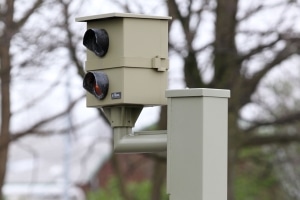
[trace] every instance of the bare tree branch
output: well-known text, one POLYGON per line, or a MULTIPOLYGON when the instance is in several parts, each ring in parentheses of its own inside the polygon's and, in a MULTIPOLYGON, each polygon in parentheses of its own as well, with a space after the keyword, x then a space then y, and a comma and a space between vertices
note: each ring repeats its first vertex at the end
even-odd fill
POLYGON ((238 19, 239 23, 240 22, 244 21, 248 19, 254 15, 260 12, 261 11, 267 10, 268 9, 272 9, 278 7, 283 6, 287 4, 286 2, 280 2, 276 3, 272 5, 266 6, 261 5, 263 4, 258 5, 254 8, 250 10, 247 11, 244 16, 238 19))
POLYGON ((69 10, 70 3, 71 1, 67 3, 65 1, 61 0, 59 0, 63 7, 63 14, 64 20, 63 29, 66 31, 67 35, 67 41, 66 46, 69 51, 72 63, 73 61, 77 69, 78 73, 81 77, 84 77, 85 73, 82 66, 80 61, 76 54, 77 49, 75 44, 72 40, 73 36, 73 32, 70 30, 69 17, 70 15, 68 10, 69 10))
POLYGON ((275 47, 273 46, 277 44, 277 42, 278 42, 282 39, 279 35, 276 39, 266 44, 261 44, 254 48, 250 50, 247 54, 240 56, 239 60, 241 61, 239 62, 244 62, 242 61, 247 60, 252 56, 256 55, 260 53, 264 50, 268 48, 270 48, 275 47))
POLYGON ((112 0, 112 2, 113 2, 122 9, 126 12, 128 13, 132 13, 132 10, 130 9, 128 4, 126 0, 126 3, 121 3, 120 1, 116 0, 112 0))
POLYGON ((66 109, 52 116, 46 118, 36 123, 32 126, 22 131, 11 135, 10 141, 19 139, 20 138, 28 134, 32 134, 36 132, 39 132, 38 128, 39 128, 48 123, 65 115, 66 115, 66 113, 70 112, 79 100, 80 100, 85 96, 83 95, 78 98, 74 100, 70 103, 66 109))
POLYGON ((203 51, 209 47, 211 47, 214 43, 215 42, 210 42, 206 44, 199 48, 195 48, 194 52, 195 51, 197 53, 199 53, 203 51))
POLYGON ((291 41, 287 42, 286 46, 275 54, 274 58, 264 65, 261 70, 257 72, 249 79, 244 79, 244 84, 245 86, 243 90, 243 94, 241 97, 241 106, 242 106, 250 102, 252 94, 253 94, 261 80, 267 73, 291 56, 298 52, 299 51, 299 47, 294 44, 291 43, 291 41))
POLYGON ((32 15, 35 11, 36 9, 40 7, 40 6, 43 2, 45 0, 36 0, 36 1, 31 8, 29 8, 23 17, 17 22, 16 22, 15 26, 15 30, 16 32, 20 30, 21 27, 22 29, 22 26, 26 23, 30 16, 32 16, 32 15))
MULTIPOLYGON (((206 4, 203 4, 197 11, 193 11, 192 8, 192 1, 189 1, 188 3, 187 12, 186 16, 182 15, 179 9, 179 7, 178 3, 174 0, 171 0, 167 1, 168 6, 168 10, 169 14, 170 15, 174 18, 172 19, 175 20, 177 19, 180 23, 183 29, 185 37, 187 42, 186 41, 187 48, 189 51, 193 51, 193 47, 192 45, 196 35, 198 26, 200 24, 201 20, 201 14, 206 4), (198 16, 198 20, 196 21, 196 25, 194 29, 191 29, 190 27, 190 23, 192 15, 193 14, 194 14, 198 16)), ((170 25, 171 27, 171 22, 170 25)))
MULTIPOLYGON (((27 133, 30 134, 36 134, 46 136, 46 135, 57 134, 64 134, 70 131, 70 127, 65 127, 67 128, 56 129, 52 130, 52 129, 43 130, 39 130, 37 129, 33 132, 27 133)), ((96 119, 94 118, 95 117, 84 120, 84 121, 72 126, 72 127, 73 130, 77 130, 83 128, 87 126, 96 119)), ((10 141, 11 142, 18 139, 24 135, 22 130, 22 132, 20 132, 12 134, 10 141)))
POLYGON ((253 130, 263 126, 278 125, 282 125, 295 122, 300 120, 300 112, 295 112, 297 113, 290 114, 285 116, 279 117, 271 121, 261 121, 263 120, 255 121, 250 121, 253 125, 248 128, 245 130, 243 131, 248 132, 253 131, 253 130))
POLYGON ((263 9, 263 7, 260 3, 260 5, 258 5, 254 8, 250 10, 247 11, 244 16, 238 19, 240 22, 246 20, 255 14, 263 9))
MULTIPOLYGON (((175 0, 169 0, 168 2, 168 6, 169 16, 170 14, 173 18, 173 20, 177 20, 176 19, 180 21, 180 23, 182 26, 185 33, 185 35, 187 30, 188 32, 189 28, 189 22, 186 17, 182 16, 180 12, 179 7, 176 2, 175 0)), ((185 36, 187 36, 186 34, 185 36)))
POLYGON ((256 87, 259 82, 269 71, 282 62, 295 53, 296 53, 295 49, 290 46, 291 45, 285 45, 287 46, 280 51, 274 56, 273 60, 271 60, 259 71, 255 73, 253 77, 249 82, 251 84, 256 87))
POLYGON ((58 85, 61 78, 62 77, 58 77, 56 81, 51 84, 47 89, 43 90, 43 94, 42 92, 41 94, 30 101, 28 103, 18 110, 15 111, 11 114, 16 114, 28 109, 36 105, 36 103, 40 101, 45 98, 46 95, 50 95, 48 94, 55 89, 53 88, 58 85))
POLYGON ((289 144, 295 142, 300 142, 300 134, 295 135, 281 134, 280 135, 276 135, 260 136, 254 136, 247 138, 248 139, 244 141, 241 146, 246 147, 252 147, 265 145, 280 144, 289 144))

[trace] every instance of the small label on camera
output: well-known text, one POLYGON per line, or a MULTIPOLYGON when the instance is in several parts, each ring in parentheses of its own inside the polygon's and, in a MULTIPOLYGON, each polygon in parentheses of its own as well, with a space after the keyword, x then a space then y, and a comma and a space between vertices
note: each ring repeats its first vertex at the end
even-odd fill
POLYGON ((111 99, 121 99, 121 92, 113 92, 115 93, 111 93, 111 99))

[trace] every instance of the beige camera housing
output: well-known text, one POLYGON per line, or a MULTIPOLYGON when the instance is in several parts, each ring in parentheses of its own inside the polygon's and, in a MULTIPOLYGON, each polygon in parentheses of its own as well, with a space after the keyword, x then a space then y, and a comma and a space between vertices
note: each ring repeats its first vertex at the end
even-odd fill
POLYGON ((87 92, 87 107, 100 107, 129 104, 149 106, 166 104, 165 90, 167 89, 167 71, 169 66, 168 53, 168 21, 171 17, 152 16, 123 13, 111 13, 109 14, 97 15, 77 18, 76 21, 81 22, 87 22, 87 29, 105 29, 109 37, 109 47, 107 53, 102 57, 98 57, 94 52, 87 50, 87 59, 85 63, 85 67, 87 71, 100 71, 107 74, 109 82, 109 87, 107 95, 104 99, 100 100, 91 94, 87 92))

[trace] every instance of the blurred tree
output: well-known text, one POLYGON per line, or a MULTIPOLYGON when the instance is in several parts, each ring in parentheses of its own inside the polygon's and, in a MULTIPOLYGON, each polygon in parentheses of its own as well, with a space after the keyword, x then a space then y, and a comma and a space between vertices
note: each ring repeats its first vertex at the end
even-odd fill
MULTIPOLYGON (((11 117, 10 92, 11 70, 12 70, 10 49, 11 41, 15 34, 20 31, 20 30, 24 24, 28 19, 33 12, 42 4, 42 0, 36 1, 34 5, 28 10, 20 20, 16 21, 14 18, 14 1, 7 0, 4 5, 1 5, 1 17, 0 17, 2 25, 1 35, 0 42, 1 69, 0 73, 1 87, 1 123, 0 144, 1 148, 0 155, 0 188, 2 188, 4 181, 5 176, 7 159, 8 151, 8 146, 10 138, 10 121, 11 117)), ((2 190, 0 190, 0 199, 2 196, 2 190)))
MULTIPOLYGON (((291 66, 288 71, 294 70, 299 81, 299 52, 300 45, 299 30, 296 26, 299 16, 300 4, 296 1, 277 0, 279 1, 216 0, 212 1, 204 0, 180 0, 156 1, 157 5, 151 9, 143 2, 114 0, 113 2, 127 12, 141 12, 150 14, 163 7, 173 19, 170 23, 170 58, 178 58, 182 61, 184 82, 187 87, 191 88, 196 87, 223 88, 231 90, 231 97, 229 103, 229 183, 228 200, 236 199, 235 184, 241 152, 246 148, 253 147, 285 145, 300 141, 299 129, 277 129, 288 125, 295 128, 295 123, 299 121, 300 111, 294 101, 299 99, 297 87, 293 85, 294 91, 283 97, 273 88, 269 89, 265 87, 266 83, 278 78, 283 73, 278 70, 287 66, 291 66), (282 112, 276 112, 280 103, 287 103, 287 109, 282 112)), ((72 1, 56 0, 36 0, 23 8, 23 12, 17 14, 16 1, 22 6, 22 0, 6 0, 1 7, 0 19, 1 23, 0 47, 1 65, 0 77, 1 81, 1 123, 0 146, 0 188, 4 180, 9 142, 29 133, 38 133, 41 126, 69 111, 76 102, 70 105, 63 111, 50 117, 40 121, 18 134, 12 134, 10 130, 11 109, 10 88, 12 68, 12 57, 18 56, 12 47, 12 42, 20 38, 24 41, 38 45, 30 52, 35 56, 19 63, 19 66, 40 66, 46 56, 40 57, 61 47, 68 50, 67 65, 76 67, 82 77, 84 73, 78 52, 82 52, 78 30, 74 30, 70 23, 74 20, 74 12, 72 1), (41 16, 48 16, 48 24, 38 27, 31 25, 27 30, 25 26, 34 14, 41 16), (44 35, 48 36, 45 43, 37 43, 36 39, 44 35), (59 7, 59 16, 52 20, 54 14, 46 11, 52 11, 59 7)), ((153 157, 156 162, 153 175, 152 200, 159 200, 163 183, 160 178, 165 174, 165 165, 161 158, 153 157)), ((166 129, 166 107, 162 108, 159 129, 166 129)), ((126 199, 130 199, 124 185, 124 180, 119 180, 121 191, 126 199)), ((281 77, 285 82, 289 81, 290 76, 285 74, 281 77)), ((79 9, 82 1, 77 1, 76 8, 79 9)), ((118 163, 114 163, 115 169, 118 172, 118 163)), ((113 155, 111 161, 116 162, 113 155)))
MULTIPOLYGON (((76 104, 83 96, 70 100, 70 104, 59 111, 51 114, 47 114, 35 120, 35 116, 31 116, 31 122, 21 130, 12 131, 14 127, 11 127, 12 117, 28 110, 47 97, 55 88, 58 84, 59 80, 54 81, 50 85, 44 84, 43 90, 39 91, 26 91, 30 93, 32 97, 30 102, 26 102, 26 98, 21 93, 20 97, 22 101, 18 100, 17 110, 12 111, 12 82, 17 80, 21 82, 25 80, 29 76, 31 80, 38 79, 35 69, 44 67, 44 69, 50 68, 58 63, 54 63, 60 58, 56 54, 62 47, 66 47, 65 43, 67 36, 60 35, 60 37, 56 37, 58 33, 57 28, 61 29, 61 19, 55 19, 50 14, 50 20, 46 19, 49 17, 49 9, 61 8, 57 1, 49 0, 36 0, 31 2, 27 2, 20 0, 6 0, 0 2, 0 61, 1 101, 1 115, 0 122, 1 126, 0 135, 0 199, 2 199, 2 187, 4 183, 7 165, 9 145, 11 142, 29 134, 46 134, 62 132, 63 133, 68 132, 68 129, 55 130, 48 128, 47 130, 43 129, 44 126, 53 121, 68 114, 76 104), (22 74, 22 71, 26 72, 28 69, 35 72, 22 74), (42 25, 47 21, 47 27, 42 25)), ((61 62, 60 67, 56 66, 58 71, 65 65, 65 62, 61 62)), ((71 59, 63 59, 68 61, 71 59)), ((73 62, 77 62, 74 58, 73 62)), ((25 91, 21 92, 25 95, 25 91)), ((28 89, 30 84, 28 83, 28 89)))

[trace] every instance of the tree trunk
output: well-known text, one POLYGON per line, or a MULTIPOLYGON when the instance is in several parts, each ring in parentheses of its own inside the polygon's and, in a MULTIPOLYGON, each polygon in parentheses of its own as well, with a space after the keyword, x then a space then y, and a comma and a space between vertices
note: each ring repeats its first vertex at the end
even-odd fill
POLYGON ((155 160, 154 167, 154 173, 152 179, 152 187, 151 196, 151 200, 161 200, 162 189, 165 184, 166 174, 166 162, 159 160, 155 160))
POLYGON ((234 185, 235 181, 235 172, 236 158, 237 154, 236 149, 229 146, 228 153, 228 198, 226 199, 230 200, 234 200, 235 198, 235 189, 234 185))
MULTIPOLYGON (((235 167, 236 167, 238 151, 239 151, 239 147, 240 143, 243 138, 243 134, 240 134, 240 130, 237 124, 238 116, 237 112, 229 110, 228 117, 228 200, 235 200, 235 189, 234 184, 235 186, 236 171, 235 167)), ((238 98, 238 95, 234 96, 238 98)), ((233 103, 231 102, 231 100, 229 104, 233 103)))
MULTIPOLYGON (((151 200, 161 200, 161 197, 162 189, 164 185, 166 177, 166 161, 167 160, 155 158, 157 159, 154 159, 154 163, 152 179, 152 185, 151 196, 151 200)), ((167 106, 162 106, 161 109, 160 114, 160 118, 158 124, 158 129, 161 130, 167 130, 167 106)))
POLYGON ((5 178, 7 163, 9 144, 8 142, 10 137, 10 119, 11 115, 10 104, 10 74, 11 68, 10 45, 11 39, 15 32, 15 25, 13 21, 14 7, 14 1, 6 1, 6 12, 3 19, 5 26, 4 32, 1 36, 0 41, 0 65, 1 97, 1 119, 0 146, 4 147, 0 149, 0 199, 4 198, 3 197, 2 190, 5 180, 5 178))
POLYGON ((128 193, 128 191, 120 168, 120 164, 117 158, 117 155, 113 153, 111 157, 111 161, 114 171, 115 172, 118 183, 119 188, 122 196, 124 200, 130 200, 132 199, 130 193, 128 193))
POLYGON ((1 69, 0 73, 1 85, 1 125, 0 142, 0 146, 4 146, 1 148, 0 155, 0 199, 3 195, 2 192, 2 188, 4 184, 6 171, 6 167, 8 152, 9 145, 8 144, 10 134, 9 129, 11 112, 10 114, 10 64, 9 47, 7 46, 2 46, 1 49, 1 69))
POLYGON ((189 50, 187 57, 184 58, 184 74, 186 85, 189 88, 199 88, 203 87, 203 83, 201 75, 198 67, 196 55, 196 52, 190 51, 189 50))
MULTIPOLYGON (((237 60, 238 56, 235 40, 236 27, 237 23, 236 17, 238 0, 218 0, 217 3, 216 14, 215 31, 214 54, 214 75, 213 79, 212 86, 218 88, 224 88, 233 90, 234 86, 237 84, 237 80, 240 76, 240 64, 237 60)), ((235 174, 235 167, 238 143, 240 141, 239 130, 237 126, 238 112, 238 104, 232 104, 232 99, 230 99, 229 106, 229 118, 228 123, 229 127, 228 132, 228 178, 228 200, 234 200, 235 198, 234 186, 235 174)), ((232 91, 234 97, 238 98, 240 95, 232 91)))

